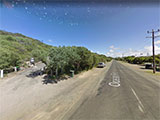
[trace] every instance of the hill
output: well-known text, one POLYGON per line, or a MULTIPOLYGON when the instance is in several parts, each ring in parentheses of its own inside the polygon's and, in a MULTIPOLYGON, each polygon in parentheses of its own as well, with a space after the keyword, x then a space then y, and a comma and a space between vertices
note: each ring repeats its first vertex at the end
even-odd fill
POLYGON ((6 71, 5 73, 11 72, 10 70, 14 68, 12 67, 19 66, 24 66, 26 61, 29 61, 33 56, 35 59, 35 61, 40 61, 44 62, 47 66, 48 72, 49 75, 50 73, 52 77, 54 75, 52 74, 61 75, 66 74, 70 72, 70 70, 74 70, 76 74, 77 73, 84 70, 88 70, 94 68, 92 67, 96 67, 99 62, 103 62, 110 61, 112 58, 97 54, 98 53, 93 53, 86 48, 84 47, 71 46, 65 47, 66 46, 60 47, 56 47, 48 45, 43 43, 38 40, 28 37, 18 33, 12 33, 4 31, 0 31, 0 69, 4 69, 6 71))
POLYGON ((0 30, 0 69, 9 68, 13 66, 17 66, 24 63, 26 61, 30 60, 31 57, 34 57, 36 61, 43 61, 44 57, 45 59, 44 55, 48 52, 48 50, 52 47, 43 43, 38 40, 28 37, 18 33, 12 33, 0 30))

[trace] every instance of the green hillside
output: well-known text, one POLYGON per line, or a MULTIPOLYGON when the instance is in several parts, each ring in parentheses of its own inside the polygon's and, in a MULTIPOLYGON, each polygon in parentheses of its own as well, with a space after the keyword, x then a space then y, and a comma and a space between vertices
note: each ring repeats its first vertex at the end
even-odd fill
POLYGON ((51 46, 47 45, 43 43, 38 40, 30 38, 18 33, 13 33, 2 31, 0 31, 0 69, 9 68, 13 66, 16 66, 24 63, 24 61, 26 61, 30 60, 31 57, 34 57, 36 61, 43 60, 45 55, 48 51, 51 46))
POLYGON ((38 40, 30 38, 18 33, 9 33, 11 32, 0 31, 0 69, 4 69, 4 70, 9 72, 11 67, 12 68, 16 66, 20 66, 24 65, 25 61, 29 61, 31 57, 34 57, 36 61, 41 61, 45 63, 46 63, 47 67, 48 74, 55 75, 61 75, 69 73, 70 70, 74 70, 76 74, 77 73, 84 70, 88 70, 94 68, 92 67, 96 67, 99 62, 102 62, 111 61, 112 58, 97 54, 98 53, 93 53, 86 48, 84 47, 71 46, 65 47, 66 46, 60 47, 56 47, 47 45, 43 43, 38 40))

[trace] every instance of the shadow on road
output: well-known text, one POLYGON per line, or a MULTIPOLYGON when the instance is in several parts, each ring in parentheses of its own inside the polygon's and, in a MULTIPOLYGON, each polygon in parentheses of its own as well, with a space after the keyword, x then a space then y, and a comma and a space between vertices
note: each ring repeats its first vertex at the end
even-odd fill
POLYGON ((66 80, 71 77, 69 76, 61 76, 57 78, 49 77, 51 76, 46 75, 44 76, 45 73, 44 71, 40 70, 36 70, 31 72, 27 75, 26 76, 26 77, 31 78, 35 78, 39 76, 43 76, 42 75, 45 77, 41 78, 43 79, 42 82, 44 84, 56 84, 60 81, 66 80))
POLYGON ((44 84, 56 84, 61 81, 66 80, 71 77, 60 77, 56 79, 54 79, 46 75, 46 76, 43 77, 44 80, 41 82, 44 84))
POLYGON ((33 71, 28 75, 25 76, 27 77, 34 78, 38 76, 43 75, 43 71, 39 70, 35 70, 37 71, 33 71))

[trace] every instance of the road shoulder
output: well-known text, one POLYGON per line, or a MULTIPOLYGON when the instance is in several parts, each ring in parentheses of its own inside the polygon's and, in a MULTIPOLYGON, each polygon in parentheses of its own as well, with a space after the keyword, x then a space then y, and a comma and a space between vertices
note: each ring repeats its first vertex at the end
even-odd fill
POLYGON ((138 74, 143 77, 144 76, 148 78, 147 80, 149 80, 155 83, 156 85, 157 83, 160 87, 160 75, 156 75, 149 73, 151 72, 145 72, 148 70, 143 69, 143 67, 139 65, 126 63, 125 62, 117 61, 121 64, 122 64, 128 68, 132 70, 138 74))

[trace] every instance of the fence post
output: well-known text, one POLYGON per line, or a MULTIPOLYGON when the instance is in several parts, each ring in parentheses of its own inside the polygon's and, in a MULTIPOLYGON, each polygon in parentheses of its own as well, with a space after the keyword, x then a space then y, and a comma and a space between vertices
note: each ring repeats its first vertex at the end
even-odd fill
POLYGON ((17 72, 17 67, 14 67, 15 72, 17 72))
POLYGON ((1 78, 3 78, 3 70, 1 70, 1 78))

